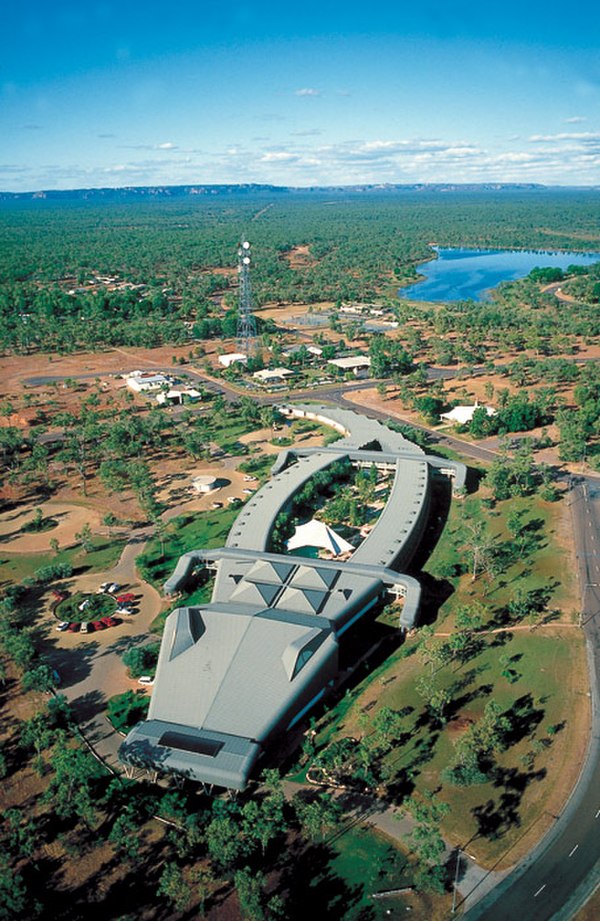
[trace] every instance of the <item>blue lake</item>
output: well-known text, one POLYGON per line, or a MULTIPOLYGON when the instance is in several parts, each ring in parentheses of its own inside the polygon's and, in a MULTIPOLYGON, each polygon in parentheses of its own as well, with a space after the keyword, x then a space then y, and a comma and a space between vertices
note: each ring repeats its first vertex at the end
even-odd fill
POLYGON ((418 272, 426 278, 400 290, 399 295, 403 298, 434 302, 445 302, 472 299, 476 301, 489 300, 490 291, 503 281, 512 281, 526 276, 533 268, 550 266, 565 269, 572 264, 585 265, 600 261, 600 253, 553 252, 537 251, 454 249, 444 249, 435 247, 439 257, 418 266, 418 272))

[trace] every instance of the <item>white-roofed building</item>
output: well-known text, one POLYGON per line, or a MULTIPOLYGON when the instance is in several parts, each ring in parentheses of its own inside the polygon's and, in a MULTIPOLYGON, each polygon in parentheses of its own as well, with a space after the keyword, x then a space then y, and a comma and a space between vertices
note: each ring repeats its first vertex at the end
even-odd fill
POLYGON ((137 393, 161 390, 163 387, 171 385, 172 379, 160 373, 152 373, 135 371, 125 377, 127 387, 137 393))
POLYGON ((488 416, 492 416, 496 414, 496 410, 488 406, 480 406, 476 400, 475 405, 456 406, 448 412, 440 415, 441 419, 451 423, 463 425, 471 423, 475 410, 484 408, 488 416))
POLYGON ((269 368, 260 370, 253 373, 253 378, 263 383, 267 383, 271 381, 280 381, 284 380, 288 377, 294 375, 294 372, 288 369, 281 367, 271 369, 269 368))
POLYGON ((369 356, 361 355, 356 356, 348 356, 329 360, 328 364, 332 365, 345 371, 351 371, 356 375, 369 369, 371 365, 371 360, 369 356))
POLYGON ((232 364, 236 363, 247 364, 247 355, 243 353, 229 353, 227 354, 220 355, 218 359, 220 364, 226 368, 230 367, 232 364))

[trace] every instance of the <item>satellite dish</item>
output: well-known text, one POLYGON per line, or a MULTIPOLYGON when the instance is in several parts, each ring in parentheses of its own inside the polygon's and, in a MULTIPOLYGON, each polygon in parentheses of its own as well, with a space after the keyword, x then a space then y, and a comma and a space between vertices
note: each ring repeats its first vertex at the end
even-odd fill
POLYGON ((242 244, 242 248, 246 250, 248 250, 250 247, 250 243, 246 241, 245 240, 242 244))

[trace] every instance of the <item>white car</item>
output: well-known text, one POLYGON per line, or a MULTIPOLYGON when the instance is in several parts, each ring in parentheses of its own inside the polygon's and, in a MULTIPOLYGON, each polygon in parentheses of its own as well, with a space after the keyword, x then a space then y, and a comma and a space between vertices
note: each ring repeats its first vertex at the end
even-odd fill
POLYGON ((117 583, 113 583, 109 584, 108 589, 107 588, 108 593, 112 594, 118 591, 120 587, 121 586, 117 583))
POLYGON ((89 622, 82 622, 80 628, 80 632, 83 633, 88 633, 89 627, 89 622))
POLYGON ((254 490, 249 488, 245 488, 241 491, 245 494, 248 495, 252 495, 254 492, 254 490))
POLYGON ((108 592, 111 583, 107 582, 103 582, 105 583, 102 583, 97 591, 97 593, 104 593, 108 592))
POLYGON ((245 482, 255 482, 257 478, 254 476, 249 475, 245 475, 243 478, 245 482))
POLYGON ((149 685, 153 685, 154 683, 154 679, 153 677, 148 675, 144 675, 139 678, 138 681, 139 684, 148 686, 149 685))
POLYGON ((85 599, 78 607, 79 611, 82 611, 86 609, 90 602, 90 599, 85 599))
POLYGON ((68 627, 70 622, 66 621, 62 621, 57 624, 55 629, 60 632, 64 632, 68 627))

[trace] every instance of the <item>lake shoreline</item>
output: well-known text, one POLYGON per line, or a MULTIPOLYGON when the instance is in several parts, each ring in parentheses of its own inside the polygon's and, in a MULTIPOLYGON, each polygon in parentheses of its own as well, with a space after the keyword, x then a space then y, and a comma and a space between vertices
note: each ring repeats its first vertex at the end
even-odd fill
POLYGON ((519 249, 448 247, 432 245, 432 258, 418 264, 418 278, 398 288, 398 297, 402 300, 412 300, 430 303, 445 303, 466 300, 488 302, 493 299, 493 292, 503 282, 515 281, 525 277, 535 268, 559 268, 564 271, 571 265, 590 265, 600 260, 600 252, 588 251, 549 249, 519 249))

